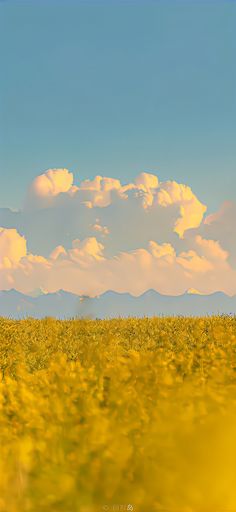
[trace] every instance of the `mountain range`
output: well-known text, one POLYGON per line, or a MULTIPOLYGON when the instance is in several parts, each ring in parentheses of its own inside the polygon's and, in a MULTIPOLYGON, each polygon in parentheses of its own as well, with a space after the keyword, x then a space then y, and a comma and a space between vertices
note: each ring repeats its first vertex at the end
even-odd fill
POLYGON ((116 317, 173 316, 193 316, 227 314, 236 314, 236 296, 230 297, 222 292, 218 292, 208 295, 203 295, 190 291, 178 296, 172 296, 162 295, 154 290, 149 290, 137 297, 133 296, 128 293, 119 293, 112 291, 108 291, 97 297, 92 298, 73 294, 61 290, 55 293, 45 293, 41 290, 32 296, 25 295, 13 289, 8 291, 0 291, 0 316, 18 319, 30 317, 41 318, 48 316, 55 317, 61 319, 76 317, 81 318, 112 318, 116 317))

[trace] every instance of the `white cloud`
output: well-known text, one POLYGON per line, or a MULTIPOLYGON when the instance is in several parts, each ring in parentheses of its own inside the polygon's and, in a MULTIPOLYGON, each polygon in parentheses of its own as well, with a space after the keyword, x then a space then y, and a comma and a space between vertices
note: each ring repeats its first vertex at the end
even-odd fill
POLYGON ((49 169, 44 173, 36 177, 29 188, 26 201, 26 207, 33 208, 46 207, 53 203, 52 199, 58 196, 63 193, 72 194, 76 191, 76 187, 73 187, 73 174, 66 169, 49 169))
POLYGON ((0 210, 0 226, 3 218, 4 224, 0 231, 0 289, 15 288, 27 293, 40 287, 52 291, 62 288, 75 293, 97 295, 109 289, 139 294, 151 287, 162 293, 175 294, 183 293, 187 289, 200 289, 204 294, 220 290, 230 294, 236 293, 236 279, 234 257, 236 262, 236 237, 234 217, 235 207, 228 203, 216 214, 204 217, 206 208, 187 185, 172 181, 160 182, 154 174, 140 173, 133 182, 124 184, 113 178, 97 176, 92 180, 86 180, 77 185, 73 183, 73 174, 66 169, 51 169, 36 178, 29 189, 25 207, 22 211, 15 213, 0 210))
POLYGON ((171 205, 178 205, 180 209, 180 214, 179 218, 175 221, 175 230, 182 238, 185 231, 191 228, 195 228, 199 226, 202 222, 203 216, 206 211, 206 206, 201 203, 198 199, 193 193, 190 187, 185 185, 174 182, 167 181, 169 182, 164 183, 160 189, 157 194, 157 200, 158 204, 164 207, 167 207, 171 205))
POLYGON ((201 246, 201 255, 194 250, 177 253, 171 244, 159 244, 154 241, 150 241, 147 248, 138 248, 132 251, 120 253, 112 257, 105 257, 104 252, 104 246, 94 237, 90 237, 81 241, 77 239, 72 242, 72 247, 67 250, 61 246, 57 246, 48 259, 30 254, 21 258, 16 266, 3 268, 0 272, 3 287, 10 288, 14 287, 26 294, 40 287, 52 292, 62 288, 68 291, 82 295, 95 295, 100 294, 110 289, 120 292, 129 292, 135 295, 139 295, 149 288, 153 288, 162 293, 176 295, 181 293, 190 288, 201 289, 203 293, 211 293, 217 289, 221 289, 229 294, 233 294, 236 287, 236 273, 230 266, 217 243, 216 247, 211 241, 200 239, 195 242, 201 246))
POLYGON ((22 257, 26 256, 26 242, 25 238, 21 236, 15 229, 5 229, 0 226, 0 268, 3 267, 10 268, 18 263, 22 257))
POLYGON ((198 227, 207 208, 201 203, 188 186, 169 181, 161 183, 155 175, 147 173, 140 173, 132 183, 122 185, 120 180, 107 177, 97 176, 92 180, 87 179, 77 186, 73 185, 73 174, 66 169, 53 169, 46 172, 35 179, 30 187, 26 203, 31 209, 47 207, 56 208, 77 208, 82 205, 90 209, 97 208, 104 209, 114 204, 117 207, 123 208, 125 199, 129 204, 134 203, 142 209, 145 216, 145 209, 153 210, 159 217, 161 212, 165 217, 165 209, 175 207, 173 218, 174 231, 181 237, 187 229, 198 227))
POLYGON ((32 184, 31 189, 31 193, 36 196, 41 197, 49 197, 53 196, 54 197, 64 192, 65 193, 70 191, 72 187, 73 181, 73 174, 66 169, 50 169, 43 174, 35 178, 32 184))

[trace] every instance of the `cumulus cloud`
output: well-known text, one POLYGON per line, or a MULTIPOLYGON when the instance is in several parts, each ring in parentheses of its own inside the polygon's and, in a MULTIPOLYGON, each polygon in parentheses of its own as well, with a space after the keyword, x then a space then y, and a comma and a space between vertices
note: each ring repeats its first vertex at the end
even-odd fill
POLYGON ((0 226, 0 268, 3 267, 10 268, 18 263, 22 257, 26 256, 27 251, 26 246, 26 242, 25 238, 20 235, 15 229, 5 229, 0 226))
POLYGON ((143 186, 145 191, 146 190, 157 189, 159 184, 159 181, 157 176, 149 173, 143 172, 137 176, 135 180, 135 184, 138 186, 143 186))
POLYGON ((68 192, 71 190, 73 182, 73 174, 66 169, 51 169, 46 172, 40 176, 36 177, 32 184, 31 188, 31 192, 36 196, 43 197, 53 196, 54 197, 64 192, 68 192))
POLYGON ((203 237, 199 235, 197 235, 195 239, 196 243, 197 246, 200 251, 211 260, 213 260, 224 261, 228 259, 229 255, 230 254, 221 247, 219 242, 214 240, 201 238, 203 237))
POLYGON ((63 207, 83 205, 88 208, 105 208, 113 204, 119 202, 121 209, 125 200, 128 202, 134 202, 144 210, 148 208, 155 210, 160 207, 158 214, 160 214, 160 209, 166 209, 176 205, 176 217, 174 220, 174 230, 182 237, 185 231, 191 228, 198 227, 202 220, 207 207, 201 203, 192 191, 190 187, 173 181, 159 182, 158 177, 152 174, 143 172, 138 175, 133 183, 121 184, 120 180, 107 177, 97 176, 92 180, 87 179, 81 182, 79 186, 73 185, 73 174, 66 169, 51 169, 41 175, 36 177, 29 189, 27 200, 27 205, 34 209, 41 207, 63 207))
POLYGON ((227 201, 229 202, 224 202, 219 211, 206 217, 200 228, 200 233, 203 237, 218 240, 229 254, 229 258, 232 263, 236 264, 236 225, 235 221, 236 215, 236 203, 231 202, 227 201))
POLYGON ((26 293, 42 288, 52 291, 63 289, 79 294, 96 295, 110 289, 138 294, 152 287, 164 294, 179 294, 190 288, 200 290, 202 294, 221 290, 231 294, 236 293, 236 254, 234 216, 236 206, 226 203, 218 213, 206 216, 206 207, 194 193, 189 186, 172 181, 160 182, 156 175, 144 172, 140 173, 132 183, 122 183, 117 179, 100 176, 75 184, 73 174, 66 169, 50 169, 36 178, 29 188, 24 208, 19 213, 0 209, 0 289, 15 288, 26 293))
POLYGON ((73 182, 73 174, 66 169, 49 169, 44 173, 36 177, 29 188, 27 200, 27 204, 33 207, 46 206, 51 198, 54 198, 63 193, 74 193, 73 182))
POLYGON ((203 216, 206 211, 206 206, 202 204, 194 194, 189 186, 168 181, 169 182, 164 183, 160 189, 157 194, 157 200, 158 204, 164 207, 167 207, 174 204, 179 206, 180 210, 180 215, 175 224, 175 230, 182 238, 185 231, 191 228, 198 227, 201 223, 203 216))
POLYGON ((105 257, 104 252, 104 246, 94 237, 89 237, 83 240, 76 239, 72 242, 72 246, 67 250, 62 246, 57 246, 48 258, 29 254, 23 254, 17 265, 9 267, 5 266, 0 272, 2 285, 6 288, 15 288, 25 293, 31 293, 35 289, 42 287, 52 293, 61 288, 80 295, 98 295, 110 289, 120 292, 128 292, 134 295, 139 295, 149 288, 153 288, 164 294, 174 295, 183 293, 190 288, 199 289, 204 293, 212 293, 216 286, 229 294, 233 294, 236 286, 236 272, 229 265, 225 252, 221 250, 219 244, 209 240, 198 239, 195 244, 201 247, 200 253, 192 250, 177 253, 172 245, 167 243, 161 244, 154 241, 150 241, 147 248, 140 248, 127 252, 122 252, 112 257, 105 257))
POLYGON ((198 229, 204 218, 205 206, 187 185, 170 182, 160 182, 156 175, 144 172, 139 174, 132 183, 122 183, 117 179, 107 177, 97 176, 90 180, 85 180, 78 184, 74 183, 73 174, 66 169, 52 169, 36 178, 29 188, 24 209, 18 213, 0 211, 0 223, 6 227, 14 227, 24 234, 28 242, 29 251, 47 256, 59 245, 69 247, 73 239, 95 236, 102 242, 106 236, 105 250, 107 255, 113 255, 120 251, 128 251, 141 246, 146 246, 150 240, 156 240, 160 243, 171 243, 175 245, 192 229, 198 229))

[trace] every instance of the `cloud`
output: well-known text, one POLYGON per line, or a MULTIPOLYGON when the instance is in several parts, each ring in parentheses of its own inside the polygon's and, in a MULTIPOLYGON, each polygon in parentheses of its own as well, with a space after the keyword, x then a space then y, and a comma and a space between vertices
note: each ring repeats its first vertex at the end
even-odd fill
POLYGON ((112 192, 116 191, 121 192, 122 188, 119 180, 111 178, 99 176, 95 176, 94 180, 86 180, 81 183, 80 187, 77 188, 76 192, 78 199, 82 198, 82 203, 84 204, 88 203, 87 206, 93 207, 97 206, 103 208, 111 204, 112 198, 112 192))
POLYGON ((26 246, 26 242, 25 238, 20 235, 15 229, 5 229, 0 226, 0 267, 10 268, 15 265, 20 261, 22 257, 26 256, 27 252, 26 246))
POLYGON ((151 254, 155 257, 159 259, 163 258, 166 262, 171 263, 175 257, 176 255, 174 248, 169 243, 159 244, 157 242, 151 241, 149 243, 149 247, 151 254))
POLYGON ((218 245, 209 240, 197 239, 196 243, 201 249, 200 253, 192 250, 177 253, 172 245, 167 243, 161 244, 151 240, 146 248, 140 248, 127 252, 122 252, 112 257, 106 257, 104 253, 104 246, 94 237, 89 237, 83 240, 74 240, 68 251, 62 246, 57 246, 48 258, 29 254, 22 256, 17 265, 3 268, 1 274, 2 285, 8 288, 14 287, 23 293, 31 293, 40 287, 52 292, 61 289, 82 295, 95 295, 100 294, 110 289, 120 292, 127 292, 138 295, 150 288, 154 288, 161 293, 175 295, 183 293, 190 288, 199 289, 204 293, 211 293, 217 289, 221 289, 229 294, 233 294, 236 286, 236 272, 229 265, 225 254, 218 245))
POLYGON ((110 233, 109 229, 105 226, 100 225, 99 220, 100 219, 96 219, 95 224, 91 225, 91 227, 94 231, 102 234, 102 236, 106 236, 110 233))
POLYGON ((202 237, 207 240, 209 239, 219 243, 223 250, 227 252, 228 256, 228 260, 234 268, 236 265, 236 225, 235 221, 236 215, 236 203, 228 201, 223 203, 219 210, 212 214, 206 216, 200 226, 185 233, 185 240, 192 246, 197 235, 202 237))
POLYGON ((206 273, 207 271, 211 271, 213 268, 212 264, 207 258, 203 256, 199 256, 194 250, 189 250, 189 251, 181 253, 178 259, 179 264, 185 269, 192 272, 193 273, 206 273))
POLYGON ((0 289, 15 288, 26 293, 42 288, 52 291, 63 289, 79 294, 96 295, 110 289, 138 294, 150 288, 166 294, 179 294, 190 288, 206 293, 222 290, 230 294, 236 293, 236 237, 234 221, 236 208, 232 203, 226 203, 219 212, 205 217, 206 207, 193 192, 189 186, 172 181, 160 182, 156 175, 142 172, 130 183, 122 183, 117 179, 99 176, 74 185, 73 174, 66 169, 50 169, 36 178, 29 188, 24 206, 21 211, 0 210, 0 289))
POLYGON ((177 239, 183 239, 187 231, 199 227, 203 219, 206 208, 187 185, 169 181, 161 183, 156 175, 144 172, 139 174, 132 183, 122 183, 117 179, 107 177, 97 176, 91 180, 85 180, 78 184, 74 184, 73 174, 66 169, 54 169, 46 172, 35 179, 29 188, 24 208, 19 213, 5 212, 0 213, 0 223, 4 222, 5 227, 15 227, 27 238, 29 250, 33 252, 39 252, 45 256, 49 255, 57 245, 70 246, 72 240, 78 237, 82 239, 95 234, 101 242, 107 235, 106 248, 106 253, 112 255, 119 251, 128 251, 141 246, 146 246, 150 240, 157 240, 161 243, 178 243, 177 239))
POLYGON ((228 259, 229 253, 223 249, 218 241, 207 239, 202 238, 202 236, 198 235, 195 237, 196 244, 198 248, 204 256, 208 257, 211 260, 217 260, 224 261, 228 259))
POLYGON ((190 187, 173 181, 169 181, 161 183, 155 175, 143 172, 136 177, 133 183, 122 185, 120 180, 107 177, 97 176, 92 180, 87 179, 78 186, 73 185, 73 174, 66 169, 51 169, 43 174, 35 178, 29 189, 27 200, 31 207, 34 208, 49 206, 58 206, 67 200, 67 202, 85 205, 90 208, 98 207, 105 208, 118 198, 125 200, 135 200, 139 202, 143 208, 160 206, 166 208, 174 205, 178 206, 179 217, 176 222, 175 231, 182 236, 185 230, 196 227, 201 223, 204 214, 206 210, 206 206, 201 203, 193 193, 190 187), (65 197, 58 197, 63 193, 65 197), (51 200, 45 203, 45 199, 51 200))
POLYGON ((43 197, 49 197, 53 196, 54 197, 64 192, 65 193, 70 191, 72 187, 73 181, 73 174, 66 169, 51 169, 46 172, 40 176, 36 177, 32 184, 31 189, 32 194, 36 196, 43 197))
POLYGON ((169 182, 164 183, 160 189, 157 194, 157 198, 158 204, 164 207, 167 207, 174 204, 179 206, 180 210, 180 215, 175 224, 175 230, 182 238, 185 231, 191 228, 198 227, 201 223, 203 216, 207 209, 205 205, 203 205, 193 193, 190 187, 182 184, 179 184, 174 181, 173 182, 167 181, 169 182))
POLYGON ((44 173, 36 177, 29 188, 27 200, 28 206, 34 207, 45 206, 49 204, 48 199, 54 198, 63 193, 74 193, 73 182, 73 174, 66 169, 49 169, 44 173))
POLYGON ((138 186, 143 186, 145 191, 146 190, 157 189, 159 184, 159 181, 157 176, 149 173, 142 172, 137 176, 135 180, 135 184, 138 186))
POLYGON ((219 211, 211 215, 207 216, 204 222, 201 227, 200 232, 204 237, 208 238, 212 238, 215 240, 219 240, 223 247, 228 251, 230 260, 236 264, 236 225, 235 221, 236 215, 236 203, 231 202, 227 201, 229 202, 224 202, 219 211))

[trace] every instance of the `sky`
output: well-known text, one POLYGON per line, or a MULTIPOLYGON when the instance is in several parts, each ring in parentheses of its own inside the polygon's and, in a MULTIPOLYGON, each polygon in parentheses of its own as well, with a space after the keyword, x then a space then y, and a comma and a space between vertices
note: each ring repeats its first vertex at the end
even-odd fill
POLYGON ((229 295, 236 295, 236 143, 236 39, 235 35, 236 3, 231 1, 87 1, 17 1, 5 0, 0 4, 0 291, 14 289, 27 294, 54 292, 61 289, 80 295, 98 295, 108 290, 139 295, 151 288, 168 295, 179 295, 188 290, 203 294, 221 291, 229 295))
POLYGON ((235 66, 236 42, 235 34, 236 2, 214 1, 114 1, 110 2, 50 1, 5 1, 0 3, 0 59, 1 63, 0 102, 1 115, 0 132, 0 207, 21 208, 28 184, 39 174, 50 168, 69 168, 79 179, 92 178, 98 174, 130 181, 141 171, 156 172, 161 180, 173 179, 190 185, 212 212, 224 200, 234 199, 236 187, 236 153, 235 146, 236 124, 236 70, 235 66))

